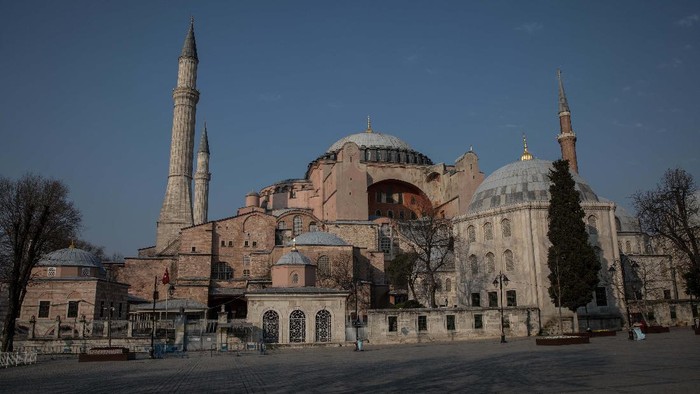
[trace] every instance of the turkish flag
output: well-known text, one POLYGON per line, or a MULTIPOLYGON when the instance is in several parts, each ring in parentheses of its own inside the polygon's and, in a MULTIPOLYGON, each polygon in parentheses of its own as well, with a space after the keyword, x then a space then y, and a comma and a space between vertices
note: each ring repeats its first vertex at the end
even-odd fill
POLYGON ((164 273, 162 278, 162 282, 164 285, 169 283, 170 282, 169 275, 167 267, 164 273))

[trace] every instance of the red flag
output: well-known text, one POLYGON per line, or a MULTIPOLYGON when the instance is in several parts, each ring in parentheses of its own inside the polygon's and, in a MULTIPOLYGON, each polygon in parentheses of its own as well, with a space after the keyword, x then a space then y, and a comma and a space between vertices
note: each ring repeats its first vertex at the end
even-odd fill
POLYGON ((167 267, 164 273, 162 278, 162 282, 164 285, 169 283, 170 282, 169 275, 167 267))

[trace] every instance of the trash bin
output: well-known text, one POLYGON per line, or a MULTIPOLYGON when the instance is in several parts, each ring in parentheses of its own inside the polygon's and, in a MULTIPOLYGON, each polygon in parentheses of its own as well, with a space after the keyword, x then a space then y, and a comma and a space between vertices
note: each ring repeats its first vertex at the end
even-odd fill
POLYGON ((357 339, 357 350, 359 351, 363 351, 363 343, 362 339, 357 339))

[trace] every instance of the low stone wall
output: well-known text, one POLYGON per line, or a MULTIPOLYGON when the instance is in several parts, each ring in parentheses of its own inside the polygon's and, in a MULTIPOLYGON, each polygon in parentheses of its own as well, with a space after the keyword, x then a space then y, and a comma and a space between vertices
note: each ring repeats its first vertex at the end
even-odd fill
MULTIPOLYGON (((107 347, 109 344, 108 338, 100 339, 44 339, 24 340, 14 341, 14 349, 21 352, 28 351, 34 351, 40 354, 78 354, 87 352, 90 348, 107 347)), ((150 338, 113 338, 111 342, 112 347, 123 347, 134 353, 148 353, 151 345, 150 338)), ((155 344, 165 344, 165 341, 156 339, 155 344)))
MULTIPOLYGON (((374 344, 411 343, 439 341, 466 340, 484 338, 496 338, 501 336, 501 317, 499 308, 440 308, 436 309, 422 308, 420 309, 392 309, 370 310, 368 315, 367 332, 367 339, 374 344)), ((540 326, 538 318, 538 310, 534 308, 516 307, 504 308, 505 332, 506 337, 521 337, 537 335, 540 326)))

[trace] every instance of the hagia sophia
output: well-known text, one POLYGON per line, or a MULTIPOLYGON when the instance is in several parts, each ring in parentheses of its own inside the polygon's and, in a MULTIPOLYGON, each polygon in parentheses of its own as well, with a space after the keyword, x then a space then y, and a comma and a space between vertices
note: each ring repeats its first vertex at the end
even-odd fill
MULTIPOLYGON (((155 245, 138 249, 138 255, 103 269, 101 264, 92 262, 86 276, 101 274, 121 294, 109 300, 110 290, 97 294, 94 305, 104 302, 126 309, 126 284, 131 312, 150 309, 155 284, 162 296, 168 289, 171 305, 198 305, 200 318, 216 319, 218 315, 259 328, 267 342, 344 342, 353 323, 361 321, 369 336, 390 342, 407 332, 455 330, 455 326, 468 328, 470 338, 482 327, 498 329, 499 320, 493 320, 498 307, 506 307, 510 332, 519 335, 534 335, 557 326, 559 313, 548 295, 547 236, 551 161, 534 158, 523 136, 523 151, 490 175, 480 171, 478 154, 469 148, 453 163, 437 163, 401 138, 374 130, 368 117, 366 128, 338 139, 309 163, 301 178, 286 179, 243 196, 235 217, 208 218, 210 150, 206 125, 202 128, 195 151, 198 54, 193 26, 191 22, 178 62, 177 84, 173 92, 174 106, 169 170, 166 190, 155 233, 155 245), (455 245, 451 262, 440 271, 436 298, 441 312, 425 312, 426 318, 392 311, 391 305, 413 297, 410 292, 390 285, 386 269, 392 258, 408 249, 395 223, 421 218, 427 212, 452 221, 455 245), (501 272, 510 279, 500 300, 492 281, 501 272), (169 274, 169 285, 159 283, 166 269, 169 274)), ((577 139, 562 79, 558 72, 558 105, 560 158, 568 160, 585 213, 590 242, 601 262, 600 283, 590 304, 579 310, 577 320, 569 310, 563 311, 571 330, 584 323, 593 328, 619 328, 628 324, 620 265, 633 261, 659 267, 658 296, 647 295, 651 301, 688 299, 677 284, 668 254, 656 252, 654 245, 641 231, 635 218, 597 193, 578 173, 577 139)), ((654 301, 655 319, 672 325, 690 320, 690 311, 654 301)), ((36 315, 42 294, 28 297, 22 317, 36 315)), ((56 265, 45 262, 36 268, 39 277, 56 265)), ((417 292, 418 301, 427 306, 426 294, 417 292)), ((101 311, 96 306, 89 315, 95 317, 101 311)))

